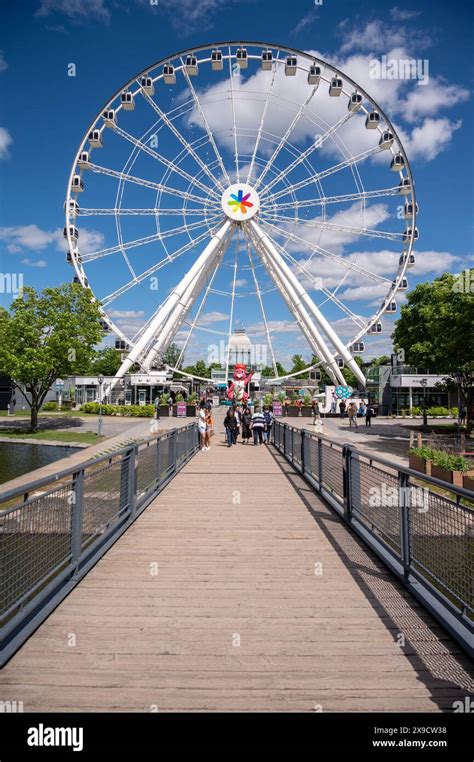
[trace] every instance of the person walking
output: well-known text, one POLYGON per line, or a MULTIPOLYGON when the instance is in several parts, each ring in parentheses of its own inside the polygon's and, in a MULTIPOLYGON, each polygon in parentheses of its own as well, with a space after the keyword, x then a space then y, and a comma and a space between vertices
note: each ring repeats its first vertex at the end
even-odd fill
POLYGON ((214 433, 213 428, 214 423, 212 413, 212 405, 211 408, 206 408, 205 414, 206 416, 206 432, 205 439, 206 449, 210 451, 210 440, 214 433))
POLYGON ((371 427, 371 420, 374 414, 374 412, 373 408, 368 406, 366 411, 365 418, 365 423, 366 427, 371 427))
POLYGON ((460 425, 464 425, 466 422, 467 410, 465 406, 461 406, 459 412, 460 425))
POLYGON ((251 430, 251 424, 252 414, 250 408, 247 406, 245 406, 242 411, 241 417, 242 435, 242 443, 247 444, 252 435, 251 430))
POLYGON ((226 432, 227 446, 230 447, 234 444, 236 444, 237 436, 237 419, 235 415, 234 411, 231 407, 227 412, 227 413, 224 419, 224 425, 226 432))
POLYGON ((333 393, 332 397, 331 406, 331 411, 330 409, 331 414, 336 414, 337 403, 337 399, 335 395, 333 393))
POLYGON ((273 422, 273 415, 269 408, 269 407, 265 406, 263 412, 265 420, 265 426, 263 436, 264 443, 267 444, 271 441, 270 440, 273 422))
POLYGON ((357 408, 356 404, 353 402, 351 402, 348 408, 349 424, 350 429, 353 426, 358 427, 357 420, 357 408))
POLYGON ((343 419, 345 416, 346 406, 346 402, 343 400, 342 399, 339 405, 340 417, 343 419))
POLYGON ((200 438, 201 451, 205 451, 208 449, 206 445, 207 423, 207 417, 206 413, 205 402, 201 401, 199 408, 198 421, 198 430, 200 438))
POLYGON ((317 400, 313 400, 311 410, 313 418, 313 425, 316 425, 316 422, 320 420, 320 412, 319 403, 317 400))
POLYGON ((159 395, 157 395, 154 402, 155 419, 158 421, 160 420, 160 399, 159 395))
POLYGON ((263 444, 263 434, 265 427, 265 418, 263 412, 260 410, 256 410, 252 416, 251 423, 251 427, 253 435, 254 445, 263 444))

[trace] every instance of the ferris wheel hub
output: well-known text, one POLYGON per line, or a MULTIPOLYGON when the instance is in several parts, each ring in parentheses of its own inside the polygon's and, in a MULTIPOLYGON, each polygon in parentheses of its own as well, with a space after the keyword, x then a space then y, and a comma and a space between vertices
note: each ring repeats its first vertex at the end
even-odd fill
POLYGON ((260 200, 258 194, 252 186, 242 182, 233 184, 224 191, 221 202, 222 208, 227 217, 236 222, 244 222, 253 218, 258 212, 260 208, 260 200))

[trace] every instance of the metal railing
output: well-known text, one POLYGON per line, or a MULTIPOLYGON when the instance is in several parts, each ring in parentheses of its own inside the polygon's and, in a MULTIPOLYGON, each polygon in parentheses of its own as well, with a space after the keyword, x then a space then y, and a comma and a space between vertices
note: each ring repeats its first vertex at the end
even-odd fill
POLYGON ((63 470, 54 475, 33 481, 21 487, 0 493, 0 667, 4 664, 48 615, 186 463, 199 450, 197 426, 193 423, 178 429, 174 429, 63 470))
POLYGON ((361 452, 351 445, 343 445, 320 435, 276 421, 273 428, 273 444, 339 514, 473 657, 474 653, 474 493, 378 457, 361 452))

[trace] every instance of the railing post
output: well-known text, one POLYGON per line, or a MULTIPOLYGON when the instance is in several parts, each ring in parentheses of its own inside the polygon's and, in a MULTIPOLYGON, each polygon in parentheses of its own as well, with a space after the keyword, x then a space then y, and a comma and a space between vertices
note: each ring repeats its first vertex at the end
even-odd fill
POLYGON ((177 429, 172 429, 171 433, 168 452, 169 459, 169 463, 168 465, 173 467, 173 471, 176 472, 176 437, 177 429))
POLYGON ((344 509, 344 517, 347 522, 350 523, 352 518, 352 499, 351 468, 351 448, 347 445, 343 445, 342 455, 343 457, 343 487, 344 509))
POLYGON ((74 474, 73 481, 73 501, 71 529, 71 543, 72 561, 76 569, 76 574, 79 565, 82 548, 82 534, 83 512, 84 488, 84 471, 80 470, 74 474))
POLYGON ((323 480, 323 457, 322 440, 319 436, 318 439, 318 473, 319 489, 322 490, 323 480))
POLYGON ((303 476, 305 472, 305 443, 306 439, 305 430, 301 428, 301 469, 303 476))
POLYGON ((137 506, 136 493, 137 473, 138 449, 138 445, 133 445, 128 453, 128 462, 126 458, 123 460, 122 468, 128 468, 128 503, 132 520, 135 518, 137 506))
POLYGON ((410 507, 409 482, 409 476, 403 472, 399 471, 399 476, 398 480, 399 486, 400 518, 400 538, 401 558, 404 569, 404 578, 408 579, 411 564, 410 541, 409 519, 410 507))
POLYGON ((286 435, 287 425, 285 422, 283 432, 283 453, 286 459, 286 435))
POLYGON ((294 461, 294 428, 292 428, 291 431, 291 462, 293 465, 294 461))

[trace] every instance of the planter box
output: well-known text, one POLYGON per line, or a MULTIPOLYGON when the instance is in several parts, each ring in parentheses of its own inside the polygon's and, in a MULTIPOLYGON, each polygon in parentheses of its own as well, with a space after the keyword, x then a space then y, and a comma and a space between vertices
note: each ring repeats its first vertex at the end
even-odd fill
POLYGON ((189 417, 195 417, 196 415, 196 406, 194 405, 187 405, 186 408, 186 415, 189 417))
POLYGON ((450 471, 439 466, 432 465, 431 471, 431 475, 436 478, 446 482, 454 486, 463 487, 463 473, 460 471, 450 471))
POLYGON ((312 415, 311 407, 305 406, 304 405, 301 409, 302 418, 303 417, 310 418, 312 415))
POLYGON ((160 405, 159 407, 159 411, 160 417, 165 417, 170 415, 170 409, 168 405, 160 405))
POLYGON ((409 454, 409 467, 414 470, 418 471, 429 476, 434 475, 432 472, 432 461, 426 461, 419 456, 413 454, 409 454))
POLYGON ((474 472, 463 473, 463 487, 474 492, 474 472))
POLYGON ((288 411, 287 413, 288 417, 298 417, 300 412, 298 408, 294 406, 290 406, 288 407, 288 411))

